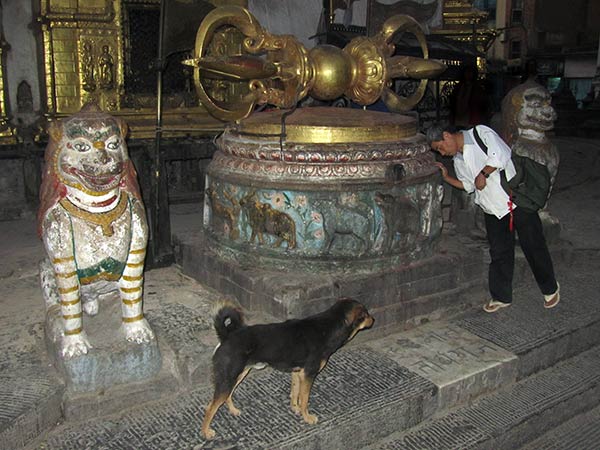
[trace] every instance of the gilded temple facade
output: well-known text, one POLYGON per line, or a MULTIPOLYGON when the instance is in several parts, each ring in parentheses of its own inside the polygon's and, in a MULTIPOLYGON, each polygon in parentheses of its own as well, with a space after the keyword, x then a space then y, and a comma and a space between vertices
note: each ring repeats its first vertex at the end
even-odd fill
MULTIPOLYGON (((102 109, 118 116, 123 116, 129 124, 132 138, 153 137, 157 104, 156 89, 156 56, 160 10, 160 0, 93 0, 89 1, 63 0, 41 0, 38 18, 43 46, 43 56, 45 107, 49 119, 66 116, 77 111, 86 103, 92 100, 99 104, 102 109)), ((166 92, 163 107, 165 111, 164 122, 165 129, 186 129, 186 131, 171 131, 173 136, 192 133, 211 134, 220 129, 220 124, 208 116, 196 99, 186 98, 186 74, 167 78, 170 90, 166 92)), ((217 1, 206 2, 206 9, 227 3, 245 6, 245 1, 217 1)), ((183 72, 180 66, 170 72, 183 72)))

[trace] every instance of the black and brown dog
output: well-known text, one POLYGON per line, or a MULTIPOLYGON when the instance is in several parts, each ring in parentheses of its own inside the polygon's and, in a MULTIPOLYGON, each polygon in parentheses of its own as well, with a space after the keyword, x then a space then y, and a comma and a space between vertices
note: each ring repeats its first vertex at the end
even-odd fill
POLYGON ((209 427, 220 405, 226 403, 230 412, 236 416, 241 413, 233 404, 232 397, 235 389, 243 380, 252 368, 261 368, 267 365, 281 371, 291 372, 291 409, 297 414, 301 415, 306 423, 313 424, 317 423, 317 417, 308 412, 308 404, 311 387, 316 376, 325 366, 330 356, 363 329, 371 327, 375 321, 365 307, 357 301, 344 297, 324 312, 302 319, 294 319, 279 323, 246 326, 240 309, 230 304, 222 305, 215 316, 214 324, 220 343, 213 354, 214 396, 206 411, 202 426, 202 432, 205 438, 212 439, 216 433, 209 427))

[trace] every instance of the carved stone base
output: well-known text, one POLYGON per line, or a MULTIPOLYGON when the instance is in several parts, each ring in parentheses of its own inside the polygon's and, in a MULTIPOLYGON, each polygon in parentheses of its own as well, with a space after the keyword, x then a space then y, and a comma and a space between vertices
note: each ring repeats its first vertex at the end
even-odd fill
POLYGON ((162 363, 161 353, 156 340, 142 345, 126 341, 121 325, 121 307, 118 298, 105 298, 100 301, 99 313, 94 316, 84 315, 83 326, 92 347, 87 354, 71 358, 63 358, 60 353, 60 341, 55 338, 56 330, 63 326, 59 308, 48 308, 46 319, 46 341, 48 352, 60 374, 65 380, 68 390, 74 392, 88 392, 105 390, 113 386, 150 379, 159 373, 162 363))
POLYGON ((278 320, 309 316, 330 307, 334 298, 348 296, 365 303, 374 317, 377 327, 369 331, 369 337, 410 328, 425 322, 453 315, 480 303, 485 296, 484 281, 487 268, 485 252, 480 245, 457 246, 454 239, 442 239, 442 247, 437 255, 418 261, 409 261, 369 271, 338 271, 278 270, 264 267, 258 261, 254 264, 241 264, 221 257, 209 243, 204 233, 190 233, 177 243, 178 253, 177 258, 184 273, 225 294, 234 297, 247 309, 268 314, 278 320))

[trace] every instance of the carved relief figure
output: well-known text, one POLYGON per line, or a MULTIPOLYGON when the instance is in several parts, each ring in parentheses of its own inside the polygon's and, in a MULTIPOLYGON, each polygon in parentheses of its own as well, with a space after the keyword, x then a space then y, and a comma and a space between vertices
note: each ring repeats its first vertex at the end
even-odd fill
POLYGON ((273 247, 280 247, 285 241, 287 244, 287 248, 292 249, 296 247, 296 226, 294 220, 288 214, 273 208, 270 204, 260 202, 257 198, 255 192, 250 192, 240 199, 240 206, 246 215, 252 231, 250 239, 251 244, 256 238, 260 245, 264 243, 263 233, 277 237, 273 247))
POLYGON ((401 249, 409 245, 409 239, 421 231, 419 226, 420 218, 419 210, 413 202, 406 196, 397 196, 376 192, 374 199, 376 204, 381 208, 385 226, 385 231, 382 249, 386 254, 392 252, 396 249, 401 249))
POLYGON ((553 186, 559 165, 559 154, 555 146, 546 136, 546 132, 554 128, 554 123, 557 117, 555 110, 551 105, 551 94, 531 78, 524 83, 512 89, 502 101, 502 114, 504 135, 513 152, 530 158, 546 166, 550 173, 553 186))
POLYGON ((235 197, 223 190, 223 195, 231 204, 231 206, 227 206, 221 201, 220 201, 216 192, 213 188, 207 188, 206 194, 212 215, 214 221, 221 221, 225 231, 229 236, 230 239, 236 239, 239 237, 238 222, 238 217, 240 213, 240 207, 239 203, 235 197))
POLYGON ((82 46, 81 57, 81 70, 82 86, 85 91, 89 92, 93 92, 96 88, 96 84, 94 76, 95 69, 94 64, 94 59, 92 45, 91 41, 84 41, 82 46))
POLYGON ((143 314, 142 302, 143 273, 148 233, 146 218, 133 165, 129 158, 125 142, 126 125, 119 120, 102 112, 94 105, 88 105, 78 113, 62 122, 53 124, 45 155, 46 165, 42 180, 40 206, 38 213, 38 231, 43 240, 48 257, 41 269, 42 288, 48 310, 60 309, 63 319, 53 324, 53 338, 57 343, 64 359, 86 354, 91 346, 83 328, 82 311, 92 316, 98 312, 98 296, 118 289, 121 298, 122 323, 126 340, 142 344, 155 338, 143 314))
POLYGON ((110 53, 110 49, 108 45, 103 45, 101 54, 98 57, 98 81, 100 88, 105 89, 109 89, 113 88, 114 82, 114 65, 113 58, 110 53))
POLYGON ((351 205, 343 204, 333 200, 328 200, 322 199, 314 201, 315 206, 320 209, 320 212, 323 218, 323 228, 325 234, 323 244, 323 250, 325 254, 329 254, 332 246, 337 237, 344 236, 348 236, 358 244, 360 253, 365 253, 369 251, 371 247, 371 231, 372 227, 371 220, 357 208, 353 208, 351 205))

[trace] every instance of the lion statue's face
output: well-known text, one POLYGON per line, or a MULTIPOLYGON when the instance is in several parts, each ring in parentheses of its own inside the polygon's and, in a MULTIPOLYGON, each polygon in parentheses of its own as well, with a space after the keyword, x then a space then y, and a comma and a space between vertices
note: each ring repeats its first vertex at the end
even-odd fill
POLYGON ((127 150, 119 125, 114 118, 104 115, 92 115, 88 117, 75 117, 64 124, 56 162, 58 174, 66 185, 83 190, 87 190, 97 193, 106 192, 118 186, 121 179, 125 161, 128 159, 127 150))
POLYGON ((544 132, 550 130, 554 127, 554 122, 557 117, 555 110, 551 105, 551 96, 549 92, 541 86, 535 86, 525 90, 523 93, 522 104, 521 108, 518 112, 517 119, 517 125, 520 130, 531 130, 539 132, 544 132))

